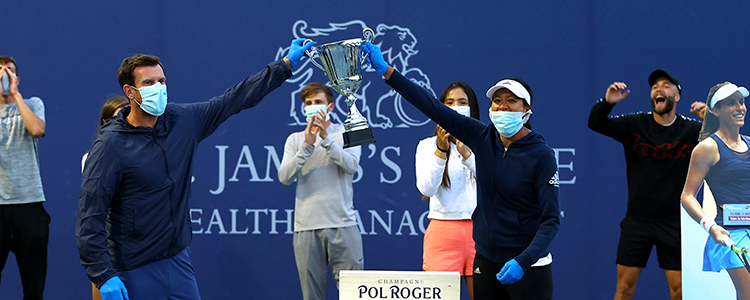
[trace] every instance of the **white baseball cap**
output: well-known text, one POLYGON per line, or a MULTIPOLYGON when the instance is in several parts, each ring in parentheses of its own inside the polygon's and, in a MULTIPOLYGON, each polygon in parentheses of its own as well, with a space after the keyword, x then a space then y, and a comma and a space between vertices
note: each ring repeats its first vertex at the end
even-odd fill
POLYGON ((498 82, 487 91, 486 96, 491 99, 496 91, 504 88, 509 90, 511 92, 517 97, 525 100, 529 106, 531 103, 531 97, 529 93, 522 84, 514 80, 510 79, 504 79, 498 82))

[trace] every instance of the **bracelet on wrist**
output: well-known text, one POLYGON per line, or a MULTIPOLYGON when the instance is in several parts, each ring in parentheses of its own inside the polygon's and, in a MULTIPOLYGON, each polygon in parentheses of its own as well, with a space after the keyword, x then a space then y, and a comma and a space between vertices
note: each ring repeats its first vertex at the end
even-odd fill
POLYGON ((436 147, 438 151, 439 149, 439 151, 444 153, 448 153, 449 150, 448 149, 444 149, 440 148, 437 144, 436 147))

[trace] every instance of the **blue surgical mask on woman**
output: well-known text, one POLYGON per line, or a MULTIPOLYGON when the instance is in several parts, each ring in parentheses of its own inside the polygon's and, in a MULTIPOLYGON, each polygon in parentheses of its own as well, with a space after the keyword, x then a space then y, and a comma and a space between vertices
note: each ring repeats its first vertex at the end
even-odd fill
MULTIPOLYGON (((329 105, 325 105, 321 104, 319 105, 313 105, 305 106, 304 108, 306 117, 306 121, 309 122, 316 113, 320 110, 327 111, 329 105)), ((328 113, 326 113, 325 116, 325 121, 328 121, 330 117, 328 113)))
POLYGON ((462 115, 470 118, 471 108, 470 106, 462 106, 457 105, 450 107, 450 108, 462 115))
POLYGON ((495 111, 490 110, 489 114, 492 122, 495 127, 500 134, 504 137, 509 138, 516 134, 523 126, 528 120, 532 112, 530 110, 526 112, 495 111))
POLYGON ((142 87, 137 89, 140 93, 142 101, 139 105, 143 111, 153 116, 159 116, 163 114, 165 110, 167 103, 167 88, 165 84, 161 83, 156 84, 142 87))

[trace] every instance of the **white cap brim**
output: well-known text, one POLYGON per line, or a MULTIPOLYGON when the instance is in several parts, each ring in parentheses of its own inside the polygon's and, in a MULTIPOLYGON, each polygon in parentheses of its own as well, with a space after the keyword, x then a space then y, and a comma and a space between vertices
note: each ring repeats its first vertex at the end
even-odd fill
POLYGON ((522 84, 514 80, 509 79, 505 79, 498 82, 487 91, 486 96, 490 99, 492 99, 495 92, 503 88, 507 89, 517 97, 526 100, 527 104, 531 106, 531 97, 528 91, 524 88, 522 84))
POLYGON ((746 97, 750 96, 750 94, 745 87, 739 87, 731 83, 730 83, 723 86, 716 91, 711 99, 710 103, 709 108, 713 108, 717 103, 729 97, 736 92, 740 92, 742 96, 746 98, 746 97))

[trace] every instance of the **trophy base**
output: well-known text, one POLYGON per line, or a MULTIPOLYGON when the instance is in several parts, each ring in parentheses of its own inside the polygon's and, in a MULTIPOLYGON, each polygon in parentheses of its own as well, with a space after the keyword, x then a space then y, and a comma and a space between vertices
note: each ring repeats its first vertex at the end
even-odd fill
POLYGON ((371 128, 365 128, 360 130, 348 131, 343 132, 343 138, 344 144, 343 148, 347 148, 376 142, 375 141, 372 132, 371 128))

